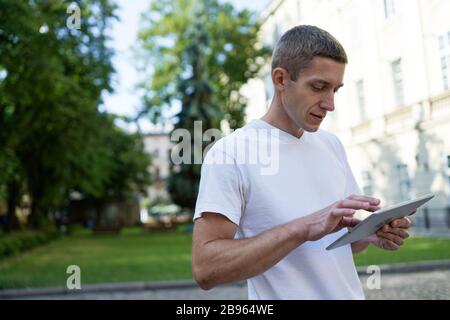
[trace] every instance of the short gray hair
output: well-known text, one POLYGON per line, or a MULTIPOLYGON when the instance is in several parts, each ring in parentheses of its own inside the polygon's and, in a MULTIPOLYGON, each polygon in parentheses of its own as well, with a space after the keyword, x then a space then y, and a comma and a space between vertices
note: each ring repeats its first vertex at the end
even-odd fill
POLYGON ((343 47, 336 38, 326 31, 317 27, 308 25, 299 25, 285 32, 278 42, 273 53, 272 62, 272 71, 278 67, 286 69, 289 73, 292 80, 296 81, 300 72, 308 67, 312 59, 316 56, 330 58, 338 62, 345 64, 348 62, 346 53, 343 47))

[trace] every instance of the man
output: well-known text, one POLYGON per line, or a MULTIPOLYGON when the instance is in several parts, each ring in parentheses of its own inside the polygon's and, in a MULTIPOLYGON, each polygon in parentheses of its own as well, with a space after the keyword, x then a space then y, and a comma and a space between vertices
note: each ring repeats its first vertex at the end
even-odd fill
POLYGON ((200 287, 206 290, 225 283, 247 279, 249 299, 365 299, 351 254, 363 251, 370 244, 386 250, 397 250, 407 237, 411 222, 408 218, 399 219, 384 227, 377 234, 352 244, 330 251, 324 250, 328 245, 360 221, 354 217, 356 210, 377 211, 380 203, 378 199, 361 195, 347 160, 343 146, 335 135, 318 129, 327 114, 335 109, 334 96, 342 85, 347 56, 343 48, 335 38, 325 31, 313 26, 298 26, 284 33, 273 52, 272 76, 275 92, 270 108, 262 119, 255 120, 216 143, 208 152, 203 167, 194 219, 195 223, 193 238, 193 274, 200 287), (276 174, 261 174, 261 165, 237 160, 244 144, 252 152, 265 143, 274 151, 279 165, 276 174), (271 133, 270 139, 248 133, 254 130, 265 130, 271 133))

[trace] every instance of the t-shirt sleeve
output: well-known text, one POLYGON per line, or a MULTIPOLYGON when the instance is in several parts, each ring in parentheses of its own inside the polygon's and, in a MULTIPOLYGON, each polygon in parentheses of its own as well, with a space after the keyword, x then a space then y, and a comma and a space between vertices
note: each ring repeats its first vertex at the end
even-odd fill
POLYGON ((242 180, 240 176, 239 170, 234 159, 219 149, 212 148, 207 154, 203 163, 201 170, 201 176, 198 194, 193 221, 200 218, 204 212, 210 212, 222 214, 237 225, 239 225, 242 213, 243 204, 244 202, 242 180))

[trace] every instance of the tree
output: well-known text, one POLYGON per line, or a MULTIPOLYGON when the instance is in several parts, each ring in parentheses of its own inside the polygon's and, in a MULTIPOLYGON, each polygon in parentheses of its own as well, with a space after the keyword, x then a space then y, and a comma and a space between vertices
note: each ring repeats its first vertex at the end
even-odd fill
MULTIPOLYGON (((249 79, 255 77, 268 58, 268 49, 258 46, 257 37, 259 26, 254 15, 247 10, 236 11, 231 4, 211 0, 189 1, 178 0, 172 1, 164 0, 152 3, 150 10, 144 16, 145 26, 140 34, 140 45, 145 63, 145 71, 151 75, 151 79, 142 83, 144 108, 141 114, 148 114, 154 122, 164 121, 164 111, 168 109, 177 101, 181 101, 181 110, 175 117, 175 129, 184 128, 193 133, 194 120, 202 121, 202 129, 219 128, 222 120, 227 121, 232 129, 243 125, 244 119, 245 100, 238 90, 249 79)), ((183 164, 174 168, 169 179, 169 190, 176 204, 192 209, 197 195, 200 165, 183 164)))
POLYGON ((17 160, 25 176, 26 188, 32 199, 30 222, 37 227, 40 219, 49 209, 61 205, 74 178, 71 164, 75 162, 85 142, 86 129, 90 127, 89 121, 94 120, 103 90, 111 90, 109 83, 111 74, 113 70, 110 62, 111 52, 107 49, 105 32, 108 20, 113 16, 114 7, 106 0, 86 1, 82 11, 83 22, 80 29, 70 29, 66 26, 68 1, 49 1, 27 2, 3 0, 0 7, 1 63, 7 74, 1 85, 3 99, 0 108, 0 119, 2 127, 1 143, 17 160))
MULTIPOLYGON (((71 190, 79 192, 83 197, 83 203, 96 210, 97 216, 96 222, 101 221, 102 208, 105 203, 118 200, 122 201, 132 198, 137 193, 145 195, 147 186, 151 184, 152 180, 148 169, 151 163, 150 155, 145 152, 144 147, 143 138, 139 133, 131 134, 126 132, 114 125, 115 116, 110 115, 101 115, 101 120, 99 122, 95 132, 96 136, 96 144, 91 144, 91 146, 95 146, 97 158, 91 158, 93 166, 99 166, 94 170, 85 166, 78 166, 77 171, 80 177, 75 180, 78 184, 72 186, 71 190), (92 173, 101 174, 93 177, 92 173), (106 176, 102 173, 106 171, 106 176), (95 180, 96 185, 92 184, 95 180)), ((82 163, 86 163, 90 160, 87 157, 86 162, 82 161, 82 163)), ((90 158, 93 154, 87 154, 90 158)))
POLYGON ((112 153, 109 159, 113 159, 113 165, 107 183, 105 183, 105 190, 102 199, 114 198, 123 199, 129 198, 134 193, 146 194, 146 188, 152 181, 149 171, 149 167, 151 163, 150 155, 146 153, 143 141, 143 137, 138 133, 130 134, 114 126, 113 117, 109 123, 110 127, 103 143, 104 146, 108 146, 108 150, 112 153))
POLYGON ((6 214, 8 223, 2 223, 2 226, 5 232, 9 232, 12 229, 18 229, 20 226, 19 222, 15 213, 15 209, 20 201, 20 199, 24 192, 24 176, 17 159, 14 154, 11 154, 10 150, 4 149, 2 153, 0 153, 0 199, 6 199, 6 206, 7 210, 6 214))
POLYGON ((53 211, 66 206, 71 192, 77 191, 86 197, 101 199, 113 195, 126 195, 133 184, 142 189, 142 183, 148 183, 147 170, 149 159, 138 141, 141 137, 126 134, 115 126, 113 116, 98 111, 103 91, 111 91, 110 80, 113 69, 111 63, 112 52, 107 46, 107 29, 114 16, 115 6, 108 0, 88 0, 82 2, 80 30, 68 28, 66 22, 68 18, 67 9, 71 1, 55 0, 30 1, 0 0, 0 195, 7 199, 9 215, 12 216, 23 194, 28 194, 31 199, 31 214, 29 219, 32 226, 39 227, 43 218, 53 211))

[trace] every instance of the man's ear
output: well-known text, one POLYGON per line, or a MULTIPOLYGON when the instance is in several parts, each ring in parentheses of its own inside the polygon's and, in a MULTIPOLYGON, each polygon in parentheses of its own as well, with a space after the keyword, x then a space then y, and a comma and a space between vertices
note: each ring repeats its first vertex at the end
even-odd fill
POLYGON ((287 77, 289 76, 286 70, 278 67, 279 68, 275 68, 272 72, 272 79, 274 86, 277 91, 283 91, 285 87, 287 77))

